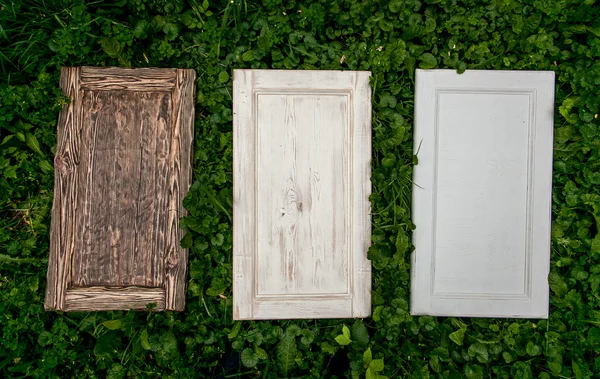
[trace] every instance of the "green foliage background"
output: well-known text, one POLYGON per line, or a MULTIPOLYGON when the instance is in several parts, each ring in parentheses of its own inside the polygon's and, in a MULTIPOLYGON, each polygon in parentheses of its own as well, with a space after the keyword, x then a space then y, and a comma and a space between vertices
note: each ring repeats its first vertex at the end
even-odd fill
POLYGON ((600 12, 595 0, 262 0, 129 0, 84 2, 73 0, 0 0, 0 334, 0 377, 212 377, 231 367, 224 377, 274 378, 281 377, 329 378, 341 369, 342 376, 364 377, 451 378, 589 378, 600 373, 600 139, 598 114, 600 102, 600 12), (373 246, 368 253, 373 265, 373 317, 361 320, 233 322, 231 300, 232 122, 231 73, 234 68, 369 70, 373 72, 373 246), (556 98, 550 319, 540 320, 411 317, 408 313, 410 256, 410 188, 413 163, 412 139, 414 68, 552 70, 556 72, 556 98), (185 313, 152 313, 116 312, 59 314, 43 312, 57 115, 65 100, 58 89, 59 67, 63 66, 190 67, 197 71, 196 126, 193 185, 184 205, 190 212, 183 222, 188 232, 182 243, 190 248, 190 271, 185 313))

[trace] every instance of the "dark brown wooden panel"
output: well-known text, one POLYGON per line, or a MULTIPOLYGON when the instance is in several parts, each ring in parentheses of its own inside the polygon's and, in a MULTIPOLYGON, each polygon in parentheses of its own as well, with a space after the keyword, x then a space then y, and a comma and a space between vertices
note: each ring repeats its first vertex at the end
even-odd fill
MULTIPOLYGON (((82 85, 85 70, 89 76, 95 68, 67 68, 62 71, 61 88, 73 101, 63 109, 59 120, 57 150, 55 161, 56 178, 51 231, 51 243, 46 308, 61 310, 89 310, 122 309, 129 300, 132 309, 144 309, 139 305, 148 299, 148 288, 162 289, 161 306, 156 309, 184 310, 187 252, 179 243, 183 234, 179 226, 179 218, 184 215, 182 201, 190 186, 194 111, 193 103, 195 72, 190 70, 152 69, 157 75, 156 80, 148 76, 148 69, 126 70, 128 81, 137 83, 137 90, 119 89, 91 89, 82 85), (85 294, 87 289, 98 292, 101 287, 103 296, 120 296, 113 309, 106 301, 94 305, 92 299, 98 296, 85 294), (172 91, 156 90, 155 81, 173 75, 172 91), (143 82, 148 86, 148 91, 141 91, 143 82), (134 301, 136 292, 141 297, 134 301), (137 71, 142 72, 136 80, 137 71)), ((106 75, 103 80, 109 82, 120 80, 122 76, 111 77, 107 74, 120 74, 125 69, 98 69, 106 75)))
POLYGON ((162 263, 164 252, 157 242, 156 221, 167 219, 167 203, 161 199, 167 197, 165 181, 160 179, 169 177, 169 168, 165 163, 169 155, 169 134, 172 110, 171 106, 172 96, 168 92, 84 91, 83 102, 83 129, 86 133, 84 145, 89 153, 81 162, 78 169, 82 181, 88 190, 80 192, 79 201, 83 219, 81 238, 73 256, 73 285, 78 287, 91 286, 142 286, 157 287, 163 285, 164 272, 162 263))

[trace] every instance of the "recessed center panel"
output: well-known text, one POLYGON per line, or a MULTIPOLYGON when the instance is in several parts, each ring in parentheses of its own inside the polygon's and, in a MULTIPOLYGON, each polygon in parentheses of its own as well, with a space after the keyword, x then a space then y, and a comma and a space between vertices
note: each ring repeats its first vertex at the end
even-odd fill
POLYGON ((256 296, 277 296, 347 294, 349 290, 349 215, 349 165, 351 161, 350 142, 350 93, 291 93, 257 93, 255 112, 257 150, 256 155, 257 221, 255 260, 256 296))
POLYGON ((525 295, 527 256, 530 252, 527 243, 528 150, 530 129, 530 108, 531 96, 525 92, 510 93, 443 91, 438 94, 437 148, 435 226, 433 255, 435 270, 433 293, 437 295, 448 293, 456 294, 505 295, 525 295))
POLYGON ((168 219, 168 204, 165 194, 168 190, 170 136, 172 105, 172 98, 169 92, 137 92, 112 90, 108 91, 84 91, 83 102, 84 114, 81 144, 83 153, 80 159, 79 178, 83 220, 74 251, 72 265, 74 287, 95 286, 124 286, 161 287, 164 281, 163 266, 165 243, 159 227, 168 219))

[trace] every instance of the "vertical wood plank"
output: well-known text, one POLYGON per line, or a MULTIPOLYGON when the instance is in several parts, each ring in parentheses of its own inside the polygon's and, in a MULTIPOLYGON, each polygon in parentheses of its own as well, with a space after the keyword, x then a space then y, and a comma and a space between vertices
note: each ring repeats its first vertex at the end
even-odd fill
POLYGON ((370 72, 356 72, 354 88, 354 111, 353 150, 354 154, 352 171, 353 177, 351 187, 353 210, 352 232, 353 236, 352 244, 354 248, 353 276, 354 280, 352 286, 353 294, 352 317, 366 317, 371 315, 371 264, 367 257, 367 252, 371 242, 371 204, 369 200, 371 193, 371 158, 372 150, 371 143, 364 143, 371 140, 372 136, 371 123, 372 112, 371 107, 371 89, 369 84, 370 72))
MULTIPOLYGON (((121 180, 116 180, 116 168, 125 162, 119 162, 119 158, 124 159, 123 153, 119 154, 119 142, 127 144, 127 126, 132 120, 127 118, 128 114, 123 114, 120 105, 124 100, 124 94, 120 92, 95 91, 90 93, 91 98, 90 103, 84 102, 84 106, 95 106, 99 108, 95 122, 95 131, 92 143, 94 147, 90 167, 92 171, 93 179, 90 190, 90 205, 89 226, 91 237, 91 243, 88 260, 88 266, 87 285, 111 285, 111 272, 119 273, 119 251, 127 246, 127 236, 120 236, 120 230, 117 225, 118 219, 118 205, 117 192, 122 188, 127 188, 127 182, 123 185, 121 180), (119 131, 126 135, 120 135, 119 131)), ((84 120, 84 128, 88 125, 84 120)), ((84 107, 84 117, 87 112, 84 107)), ((75 257, 80 255, 76 252, 75 257)))
POLYGON ((157 220, 167 219, 168 209, 165 202, 157 201, 166 197, 167 189, 164 183, 169 174, 167 170, 158 170, 160 160, 164 161, 169 151, 168 144, 162 143, 160 136, 168 134, 172 110, 171 95, 166 93, 155 93, 158 97, 146 96, 138 114, 141 131, 141 141, 139 158, 141 163, 140 174, 141 179, 138 194, 138 214, 142 218, 134 225, 139 242, 136 246, 137 250, 133 263, 135 275, 143 279, 139 281, 149 287, 158 287, 164 285, 164 257, 158 245, 157 234, 160 224, 157 220))
POLYGON ((184 216, 183 199, 190 187, 192 171, 192 145, 194 130, 194 93, 195 71, 179 69, 177 73, 175 88, 172 95, 174 105, 173 110, 174 114, 171 133, 170 156, 169 209, 167 231, 167 241, 165 263, 165 284, 166 288, 165 309, 183 311, 185 306, 185 297, 187 266, 187 250, 181 247, 180 242, 183 236, 182 230, 179 226, 179 218, 184 216))
POLYGON ((156 137, 155 163, 156 169, 153 179, 156 187, 154 195, 155 213, 152 221, 155 226, 153 232, 154 250, 152 266, 148 266, 149 271, 145 274, 147 278, 160 277, 160 283, 157 279, 153 284, 146 284, 151 286, 156 285, 164 285, 165 281, 164 276, 165 259, 167 246, 167 227, 170 203, 169 199, 170 167, 170 151, 173 110, 173 102, 171 96, 162 99, 164 103, 166 101, 167 112, 171 118, 161 118, 158 120, 159 126, 157 130, 156 137))
POLYGON ((78 214, 81 216, 81 232, 79 237, 77 237, 77 245, 71 258, 71 281, 73 286, 86 286, 87 282, 90 254, 92 244, 91 240, 92 234, 90 227, 90 219, 92 202, 90 200, 92 194, 93 188, 92 184, 94 179, 93 167, 92 163, 95 152, 95 144, 97 129, 98 108, 91 108, 86 118, 82 110, 90 106, 92 96, 90 91, 83 90, 81 109, 81 118, 80 163, 78 169, 78 180, 81 184, 81 188, 77 194, 77 199, 76 203, 80 205, 78 214))
POLYGON ((234 293, 233 302, 233 319, 251 319, 253 315, 253 306, 254 286, 253 275, 254 271, 253 258, 255 247, 255 231, 254 226, 255 202, 255 149, 255 127, 253 119, 254 100, 253 95, 253 75, 252 71, 235 70, 233 84, 233 147, 234 151, 233 164, 233 201, 234 207, 233 222, 233 289, 234 293))
MULTIPOLYGON (((117 90, 113 91, 94 91, 107 94, 113 105, 105 111, 111 119, 112 123, 106 123, 115 135, 111 148, 102 157, 98 157, 103 166, 109 166, 110 180, 107 184, 110 188, 108 197, 110 206, 108 238, 98 242, 94 247, 98 247, 107 242, 111 245, 106 246, 106 251, 110 251, 108 258, 110 265, 101 265, 105 268, 103 275, 99 276, 99 281, 90 284, 95 285, 141 284, 138 278, 133 275, 133 266, 138 258, 136 255, 138 238, 146 237, 136 234, 135 226, 136 220, 139 215, 139 200, 136 195, 139 190, 141 180, 140 175, 141 158, 139 154, 140 144, 140 127, 137 116, 144 104, 143 99, 147 93, 135 94, 117 90), (105 270, 111 266, 111 271, 105 270)), ((95 255, 102 257, 107 253, 98 250, 95 255)), ((101 204, 102 199, 96 199, 94 203, 101 204)))
POLYGON ((81 100, 83 95, 79 85, 79 68, 62 68, 60 86, 64 94, 71 98, 71 102, 61 110, 57 127, 57 147, 54 161, 55 167, 55 177, 50 238, 50 252, 44 309, 64 310, 65 304, 65 293, 70 281, 70 261, 75 243, 76 235, 75 231, 78 221, 76 203, 79 183, 77 173, 80 156, 80 152, 81 100))

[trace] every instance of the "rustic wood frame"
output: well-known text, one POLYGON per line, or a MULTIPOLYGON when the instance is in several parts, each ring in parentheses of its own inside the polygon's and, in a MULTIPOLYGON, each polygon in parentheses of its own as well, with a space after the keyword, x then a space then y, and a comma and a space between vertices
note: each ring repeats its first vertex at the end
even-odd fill
POLYGON ((168 310, 183 311, 185 306, 187 251, 179 245, 183 232, 179 226, 179 218, 186 214, 182 202, 189 188, 192 174, 192 154, 194 131, 194 97, 195 71, 188 69, 138 69, 79 67, 62 68, 60 84, 64 94, 72 101, 61 110, 57 128, 57 145, 55 159, 55 186, 51 225, 49 263, 47 275, 47 286, 44 309, 62 311, 82 311, 148 309, 147 304, 156 303, 152 310, 168 310), (85 91, 107 91, 111 90, 143 92, 168 92, 170 96, 170 140, 167 184, 168 219, 163 221, 164 243, 164 285, 157 287, 133 286, 93 286, 73 287, 72 265, 73 251, 78 247, 77 225, 79 221, 78 192, 85 187, 79 181, 77 171, 81 156, 81 137, 85 112, 82 106, 85 91))
MULTIPOLYGON (((235 320, 368 317, 371 313, 371 265, 366 255, 371 242, 370 198, 371 190, 371 89, 369 83, 370 71, 332 71, 234 70, 233 91, 233 145, 234 149, 233 184, 234 189, 233 246, 233 316, 235 320), (260 167, 258 134, 261 127, 257 118, 259 97, 264 95, 276 97, 295 96, 342 96, 348 108, 347 121, 342 134, 337 137, 346 141, 348 152, 346 164, 348 172, 345 208, 348 265, 341 268, 348 282, 347 289, 337 292, 323 286, 324 293, 306 293, 265 295, 258 292, 260 272, 257 262, 259 253, 258 240, 259 231, 257 213, 267 211, 258 204, 258 180, 260 167)), ((262 162, 270 168, 279 162, 262 162)), ((300 202, 298 208, 302 213, 302 206, 300 202)))

